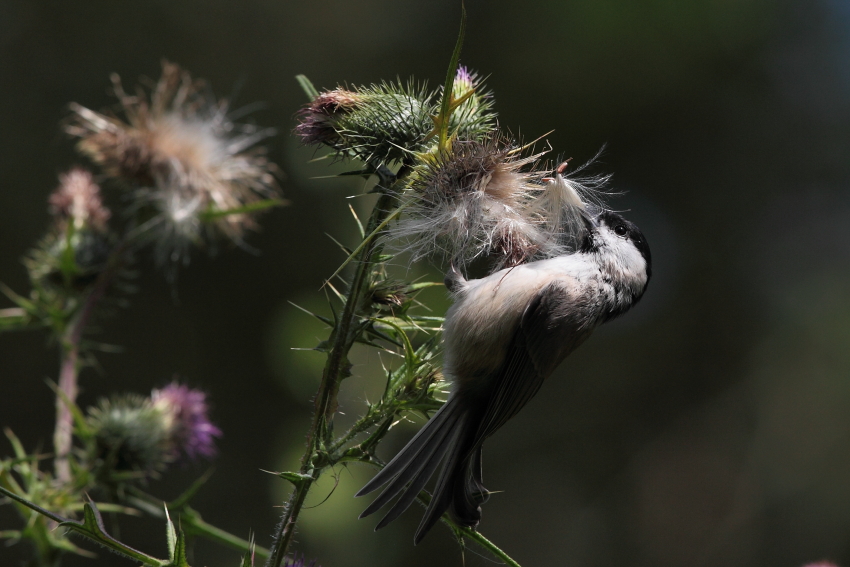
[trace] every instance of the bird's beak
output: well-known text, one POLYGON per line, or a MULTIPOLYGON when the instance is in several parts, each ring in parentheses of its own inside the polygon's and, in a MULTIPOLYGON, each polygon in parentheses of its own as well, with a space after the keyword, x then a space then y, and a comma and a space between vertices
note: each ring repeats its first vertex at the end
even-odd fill
POLYGON ((592 233, 596 231, 599 225, 597 220, 602 211, 602 209, 592 205, 587 205, 586 208, 581 210, 581 218, 587 231, 592 233))

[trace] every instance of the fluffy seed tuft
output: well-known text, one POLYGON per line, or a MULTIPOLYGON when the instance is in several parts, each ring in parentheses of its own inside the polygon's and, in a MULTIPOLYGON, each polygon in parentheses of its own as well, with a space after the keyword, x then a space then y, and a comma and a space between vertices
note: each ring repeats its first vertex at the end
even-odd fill
POLYGON ((245 230, 256 227, 250 205, 278 195, 277 168, 265 157, 265 149, 255 145, 275 132, 271 129, 260 129, 253 125, 235 124, 229 116, 229 103, 211 96, 203 82, 194 79, 176 64, 164 62, 162 76, 149 94, 128 95, 116 74, 112 78, 114 90, 123 110, 124 120, 96 112, 77 104, 71 104, 72 115, 65 130, 79 140, 77 148, 102 168, 105 174, 131 189, 136 212, 143 223, 141 229, 156 241, 157 259, 162 264, 188 261, 187 252, 191 245, 201 245, 221 235, 239 243, 245 230))
POLYGON ((461 266, 481 256, 493 256, 497 266, 514 265, 535 255, 546 239, 537 222, 523 214, 527 202, 541 186, 543 174, 525 166, 536 163, 542 153, 526 156, 506 137, 493 133, 483 141, 454 140, 447 152, 426 157, 414 172, 406 196, 408 200, 406 215, 391 231, 391 235, 401 240, 403 249, 411 251, 415 260, 435 252, 440 253, 461 266))

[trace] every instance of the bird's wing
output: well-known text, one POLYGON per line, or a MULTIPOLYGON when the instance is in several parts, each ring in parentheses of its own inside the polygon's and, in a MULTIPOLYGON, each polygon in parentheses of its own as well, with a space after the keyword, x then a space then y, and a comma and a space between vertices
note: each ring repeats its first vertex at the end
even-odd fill
POLYGON ((582 343, 592 331, 580 310, 564 311, 564 305, 575 305, 567 290, 560 282, 553 282, 542 289, 528 305, 523 314, 520 325, 512 339, 504 362, 494 377, 488 397, 488 402, 471 448, 477 447, 512 417, 537 393, 543 382, 569 353, 582 343))

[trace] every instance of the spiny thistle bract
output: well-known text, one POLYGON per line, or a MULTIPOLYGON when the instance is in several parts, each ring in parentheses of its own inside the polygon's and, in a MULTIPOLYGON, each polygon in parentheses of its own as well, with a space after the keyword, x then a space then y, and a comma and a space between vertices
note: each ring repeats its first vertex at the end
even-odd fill
POLYGON ((126 120, 93 111, 78 104, 71 104, 72 113, 65 132, 79 139, 77 148, 103 169, 106 176, 120 181, 130 192, 136 214, 142 224, 139 230, 155 243, 155 254, 160 264, 187 262, 189 247, 210 242, 220 235, 239 243, 246 228, 256 228, 250 206, 278 195, 277 168, 266 157, 264 148, 254 145, 273 134, 273 130, 233 122, 229 115, 229 101, 216 99, 208 93, 205 85, 175 64, 164 62, 162 76, 149 94, 130 95, 125 93, 117 74, 112 76, 114 91, 121 105, 126 120))
MULTIPOLYGON (((396 82, 349 89, 339 88, 318 94, 311 103, 299 112, 299 122, 294 131, 306 145, 323 144, 333 148, 337 158, 355 158, 374 164, 413 163, 416 153, 430 151, 436 142, 434 117, 439 113, 440 91, 430 92, 409 82, 405 84, 396 82)), ((453 91, 455 99, 472 93, 453 113, 450 125, 452 131, 468 139, 478 139, 492 130, 495 118, 489 94, 480 94, 476 76, 463 69, 453 91)))

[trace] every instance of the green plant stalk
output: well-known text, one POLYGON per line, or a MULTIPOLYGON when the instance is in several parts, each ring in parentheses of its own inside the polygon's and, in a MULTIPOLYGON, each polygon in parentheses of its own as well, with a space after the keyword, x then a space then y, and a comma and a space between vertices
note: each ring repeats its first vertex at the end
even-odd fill
POLYGON ((500 559, 507 565, 511 567, 521 567, 518 563, 509 556, 502 550, 486 538, 480 532, 468 527, 461 527, 454 524, 444 516, 444 520, 458 533, 463 537, 467 538, 475 542, 487 550, 496 557, 500 559))
POLYGON ((61 347, 62 351, 58 384, 58 390, 64 394, 56 396, 56 422, 54 432, 54 470, 57 479, 64 484, 70 483, 72 479, 70 464, 74 423, 72 407, 75 403, 78 392, 78 379, 80 368, 80 352, 82 335, 93 314, 98 303, 104 296, 120 264, 120 259, 127 247, 123 244, 119 244, 112 253, 105 270, 99 275, 93 288, 86 297, 81 308, 61 335, 61 347))
POLYGON ((204 521, 198 512, 184 503, 175 505, 175 501, 163 507, 162 502, 158 499, 140 490, 134 490, 134 495, 128 498, 128 503, 147 514, 158 519, 167 520, 166 507, 172 515, 178 514, 180 526, 185 534, 203 538, 223 545, 242 552, 252 551, 258 556, 265 558, 269 556, 269 550, 256 545, 251 542, 234 535, 204 521))
MULTIPOLYGON (((369 244, 362 247, 356 259, 356 271, 347 294, 344 308, 337 321, 328 341, 333 345, 329 354, 315 402, 315 411, 312 424, 307 437, 307 445, 301 464, 300 473, 308 477, 297 483, 285 507, 282 518, 277 528, 271 554, 266 563, 266 567, 280 567, 288 551, 299 515, 310 489, 327 465, 319 456, 337 407, 337 396, 340 383, 347 365, 347 355, 356 339, 355 319, 369 289, 366 281, 371 271, 370 259, 379 247, 374 237, 369 244)), ((367 239, 392 211, 396 197, 385 190, 381 195, 373 209, 366 231, 367 239)), ((385 173, 381 177, 382 185, 387 186, 385 173)))
POLYGON ((206 539, 243 552, 253 552, 258 556, 264 558, 268 558, 270 551, 260 546, 252 545, 252 543, 205 522, 193 509, 187 508, 180 516, 180 524, 184 532, 188 535, 192 535, 202 537, 206 539))

